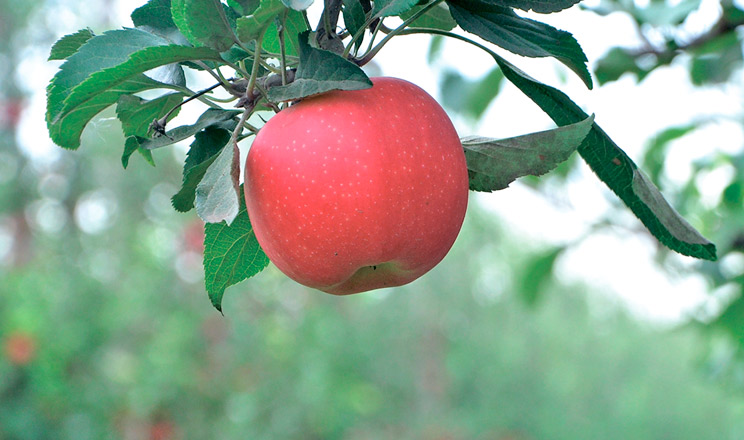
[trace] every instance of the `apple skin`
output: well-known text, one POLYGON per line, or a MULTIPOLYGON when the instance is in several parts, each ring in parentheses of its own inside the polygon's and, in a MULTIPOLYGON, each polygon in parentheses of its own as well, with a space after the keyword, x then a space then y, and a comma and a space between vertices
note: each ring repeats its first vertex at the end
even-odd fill
POLYGON ((299 283, 332 294, 343 295, 406 284, 426 273, 442 260, 453 244, 462 226, 468 201, 468 175, 463 149, 452 122, 438 103, 418 86, 399 78, 372 78, 373 88, 353 91, 333 91, 306 99, 278 113, 261 128, 250 149, 246 161, 244 187, 248 212, 257 240, 271 261, 285 274, 299 283))

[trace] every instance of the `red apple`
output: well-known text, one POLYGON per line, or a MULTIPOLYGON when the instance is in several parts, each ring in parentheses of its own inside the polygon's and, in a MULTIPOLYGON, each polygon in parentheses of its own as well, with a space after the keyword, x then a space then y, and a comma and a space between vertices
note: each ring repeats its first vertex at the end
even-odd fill
POLYGON ((406 81, 393 78, 373 78, 373 88, 356 91, 334 91, 306 99, 278 113, 258 133, 248 154, 245 170, 245 193, 248 212, 257 240, 271 261, 285 274, 299 283, 330 293, 341 295, 406 284, 418 278, 440 262, 454 243, 463 222, 468 200, 468 176, 463 149, 451 121, 438 103, 422 89, 406 81))

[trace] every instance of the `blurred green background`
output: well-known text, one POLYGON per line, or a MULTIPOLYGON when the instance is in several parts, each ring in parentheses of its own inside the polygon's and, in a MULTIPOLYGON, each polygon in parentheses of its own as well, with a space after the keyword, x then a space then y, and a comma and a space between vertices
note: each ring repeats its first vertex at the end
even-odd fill
MULTIPOLYGON (((125 172, 120 165, 122 134, 109 113, 85 132, 81 151, 72 152, 53 147, 45 136, 43 91, 56 66, 43 62, 53 41, 85 25, 97 32, 127 24, 118 16, 143 2, 49 0, 31 3, 0 0, 0 398, 0 440, 43 439, 676 439, 744 439, 744 147, 717 150, 692 164, 684 182, 671 179, 666 159, 677 141, 717 121, 709 119, 659 129, 636 158, 679 210, 719 246, 720 263, 697 263, 654 248, 654 270, 670 277, 695 274, 706 298, 695 312, 668 323, 638 316, 621 300, 592 283, 561 275, 560 262, 580 240, 552 241, 516 234, 503 217, 474 196, 461 236, 444 262, 418 281, 402 288, 340 298, 302 288, 271 267, 256 277, 226 291, 223 317, 211 307, 202 283, 200 222, 194 214, 176 214, 169 202, 181 179, 182 150, 158 152, 156 169, 137 158, 125 172), (712 172, 724 175, 722 189, 711 199, 705 185, 712 172)), ((741 41, 732 33, 712 36, 709 46, 674 49, 671 56, 660 50, 650 64, 647 55, 612 46, 594 67, 601 83, 610 83, 627 71, 638 80, 675 62, 688 68, 692 86, 736 93, 742 92, 741 41)), ((442 101, 461 122, 483 118, 490 98, 501 99, 498 71, 474 79, 447 70, 440 77, 442 101)), ((645 6, 610 0, 593 3, 594 13, 629 16, 643 32, 673 40, 695 8, 657 1, 645 6)), ((575 159, 545 178, 520 182, 521 187, 549 196, 563 190, 582 169, 575 159)), ((623 206, 610 205, 586 232, 647 237, 642 230, 625 230, 623 206)), ((608 254, 596 256, 621 270, 624 262, 608 254)), ((720 116, 740 127, 742 113, 720 116)), ((718 9, 732 13, 739 7, 724 1, 718 9)), ((651 287, 638 295, 659 295, 651 287)))

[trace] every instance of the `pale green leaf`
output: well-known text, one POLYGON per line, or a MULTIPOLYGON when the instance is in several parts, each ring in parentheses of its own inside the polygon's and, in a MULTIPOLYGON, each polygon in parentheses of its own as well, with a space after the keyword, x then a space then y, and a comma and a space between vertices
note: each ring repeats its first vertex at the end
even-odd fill
POLYGON ((183 182, 180 191, 172 197, 172 203, 175 209, 180 212, 187 212, 193 208, 196 195, 196 190, 197 186, 204 176, 207 170, 217 157, 219 152, 228 143, 230 136, 230 132, 224 129, 208 127, 195 135, 195 140, 191 145, 184 164, 183 177, 183 182))
POLYGON ((225 146, 205 172, 203 177, 196 188, 195 197, 196 213, 207 223, 218 223, 224 221, 230 225, 239 212, 241 194, 239 190, 240 167, 239 160, 240 156, 237 144, 225 146))
POLYGON ((548 172, 567 159, 580 145, 591 129, 594 118, 590 117, 583 121, 551 130, 499 140, 477 137, 467 137, 462 139, 467 164, 471 190, 488 192, 504 189, 517 178, 528 175, 539 176, 548 172))
MULTIPOLYGON (((204 258, 205 285, 211 302, 218 311, 222 312, 222 301, 225 290, 229 287, 255 275, 268 266, 269 260, 257 242, 245 205, 245 198, 240 196, 240 209, 234 221, 229 226, 224 223, 209 223, 205 225, 204 258)), ((242 186, 240 191, 242 195, 242 186)))

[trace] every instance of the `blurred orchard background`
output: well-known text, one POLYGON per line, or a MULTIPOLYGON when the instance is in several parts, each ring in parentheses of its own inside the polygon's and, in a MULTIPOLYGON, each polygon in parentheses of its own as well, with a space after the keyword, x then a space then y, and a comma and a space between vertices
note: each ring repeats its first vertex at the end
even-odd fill
MULTIPOLYGON (((742 67, 743 5, 729 0, 594 0, 542 19, 573 33, 587 53, 599 87, 587 92, 559 64, 549 60, 519 61, 532 76, 569 92, 644 169, 685 217, 718 246, 720 261, 709 264, 674 255, 661 248, 576 157, 542 179, 523 179, 500 193, 473 195, 462 233, 448 257, 428 275, 405 287, 340 298, 310 290, 289 281, 273 267, 225 292, 224 317, 212 308, 203 287, 201 260, 202 225, 194 213, 177 214, 169 200, 179 187, 184 147, 156 152, 156 169, 136 157, 125 172, 120 163, 122 133, 111 113, 105 113, 85 132, 79 152, 61 150, 48 140, 44 121, 45 87, 58 65, 45 61, 54 40, 86 26, 98 32, 131 24, 127 15, 145 1, 0 0, 0 423, 0 440, 51 439, 662 439, 744 439, 744 77, 742 67)), ((486 57, 460 44, 410 36, 393 39, 370 69, 416 82, 443 102, 462 134, 507 137, 550 127, 549 120, 501 78, 486 57), (402 57, 396 51, 413 47, 418 55, 402 57)))

